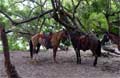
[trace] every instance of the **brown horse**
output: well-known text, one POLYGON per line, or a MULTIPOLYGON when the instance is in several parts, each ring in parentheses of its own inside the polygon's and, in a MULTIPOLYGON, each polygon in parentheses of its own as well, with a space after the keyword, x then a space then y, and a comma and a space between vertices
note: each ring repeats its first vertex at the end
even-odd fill
POLYGON ((65 30, 60 30, 62 31, 52 33, 48 35, 43 34, 39 33, 33 36, 32 37, 29 43, 30 47, 30 54, 31 58, 33 58, 33 54, 38 54, 39 49, 41 45, 46 47, 46 49, 53 48, 53 58, 54 62, 58 62, 56 60, 56 53, 59 46, 61 40, 66 40, 68 37, 67 31, 65 30))
POLYGON ((104 46, 105 42, 108 42, 110 40, 118 46, 118 50, 120 50, 120 36, 114 35, 116 34, 106 32, 104 35, 104 36, 101 42, 104 46))
POLYGON ((80 49, 81 50, 85 50, 83 51, 90 49, 93 53, 95 55, 95 59, 93 65, 96 66, 98 57, 101 55, 101 43, 98 39, 95 34, 92 33, 86 34, 85 33, 79 34, 71 32, 70 33, 71 41, 74 49, 76 53, 77 61, 77 63, 81 63, 80 49))

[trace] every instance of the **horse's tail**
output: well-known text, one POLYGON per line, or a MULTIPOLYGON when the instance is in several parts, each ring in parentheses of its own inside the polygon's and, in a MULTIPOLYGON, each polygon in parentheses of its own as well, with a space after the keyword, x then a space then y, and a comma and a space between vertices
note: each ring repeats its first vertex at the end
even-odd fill
POLYGON ((101 42, 98 40, 97 52, 98 52, 97 54, 100 58, 101 54, 101 42))
POLYGON ((33 45, 31 39, 29 42, 29 47, 30 53, 30 57, 33 58, 33 45))

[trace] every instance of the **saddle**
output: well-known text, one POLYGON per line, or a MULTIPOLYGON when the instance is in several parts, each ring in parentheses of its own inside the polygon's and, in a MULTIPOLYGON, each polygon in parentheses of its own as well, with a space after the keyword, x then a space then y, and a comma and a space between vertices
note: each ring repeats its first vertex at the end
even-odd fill
POLYGON ((52 36, 52 33, 48 33, 50 34, 44 34, 44 38, 43 38, 45 42, 45 45, 46 49, 52 48, 51 40, 52 36))
POLYGON ((88 41, 88 36, 86 35, 82 35, 81 37, 80 35, 79 42, 80 40, 81 47, 84 51, 87 50, 89 45, 87 44, 89 44, 88 41))

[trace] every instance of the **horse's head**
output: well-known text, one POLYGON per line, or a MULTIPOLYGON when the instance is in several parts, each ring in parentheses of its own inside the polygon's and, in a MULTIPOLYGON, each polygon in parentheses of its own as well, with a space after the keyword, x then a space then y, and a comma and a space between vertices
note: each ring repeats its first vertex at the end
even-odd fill
POLYGON ((69 34, 67 30, 65 29, 63 29, 62 32, 62 38, 63 40, 67 40, 69 38, 69 34))
POLYGON ((62 43, 68 47, 69 45, 70 47, 70 38, 69 34, 67 30, 64 29, 60 32, 62 32, 61 36, 62 40, 61 38, 62 43))
POLYGON ((101 44, 104 45, 106 41, 107 43, 109 40, 109 33, 107 32, 106 31, 104 35, 103 36, 103 40, 102 38, 101 44))

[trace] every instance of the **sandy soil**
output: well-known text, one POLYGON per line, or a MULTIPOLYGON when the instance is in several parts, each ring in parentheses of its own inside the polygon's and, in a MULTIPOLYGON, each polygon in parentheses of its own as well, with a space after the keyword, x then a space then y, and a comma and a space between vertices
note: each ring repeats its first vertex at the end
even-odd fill
MULTIPOLYGON (((85 52, 81 52, 82 64, 76 64, 76 58, 74 50, 72 48, 68 50, 70 51, 58 51, 57 56, 57 60, 60 62, 57 64, 53 63, 52 58, 52 50, 44 51, 39 52, 38 56, 39 56, 37 64, 29 62, 31 61, 29 56, 29 52, 12 52, 11 55, 11 60, 12 62, 15 66, 19 74, 22 78, 120 78, 120 56, 114 56, 110 55, 109 57, 100 57, 98 60, 98 62, 97 67, 93 67, 92 63, 93 65, 94 58, 91 53, 90 51, 85 52)), ((3 54, 0 54, 0 78, 7 78, 4 67, 4 59, 3 54)))

